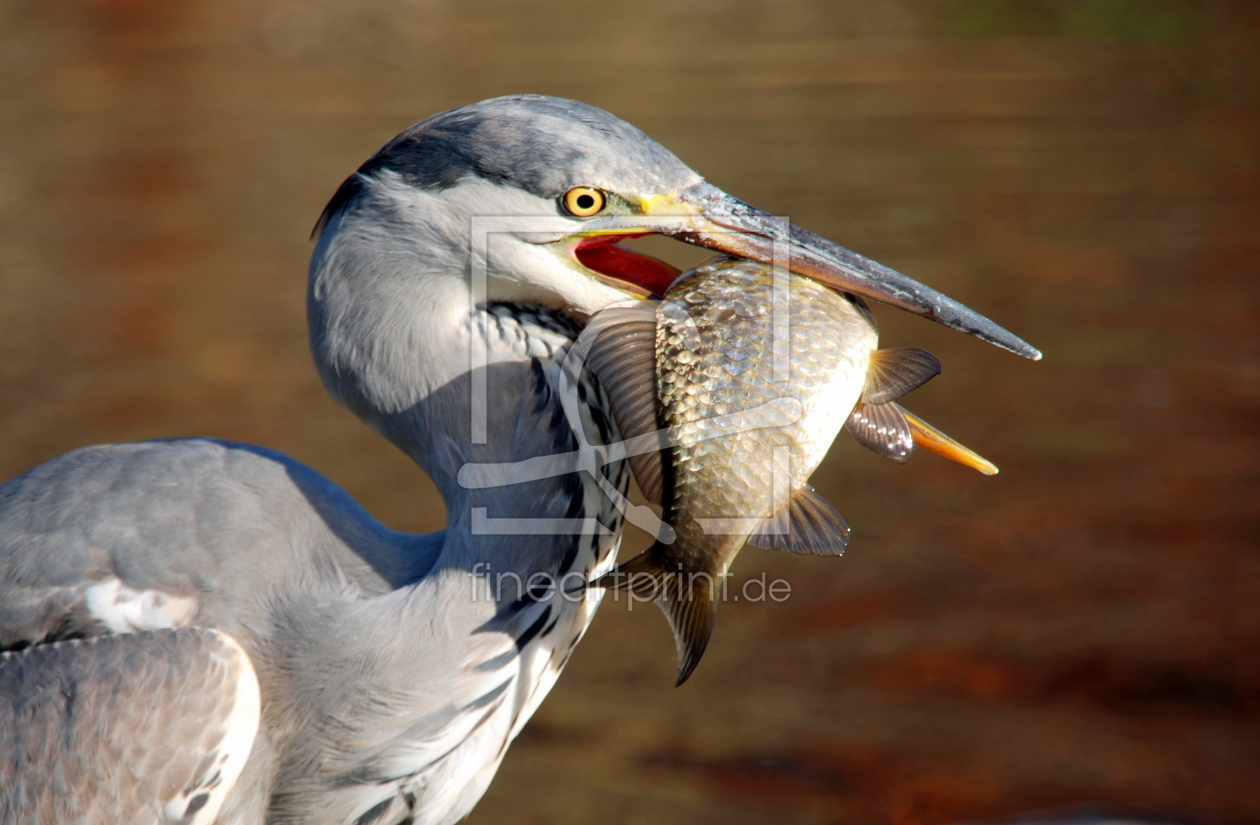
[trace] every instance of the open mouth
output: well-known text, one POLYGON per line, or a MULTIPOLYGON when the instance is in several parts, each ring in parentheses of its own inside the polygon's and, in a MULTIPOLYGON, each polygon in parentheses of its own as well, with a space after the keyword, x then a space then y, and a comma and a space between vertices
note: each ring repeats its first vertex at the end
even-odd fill
POLYGON ((617 241, 641 237, 651 233, 598 235, 585 237, 573 249, 573 257, 584 267, 601 280, 620 290, 643 297, 661 297, 680 274, 680 270, 661 260, 618 245, 617 241))

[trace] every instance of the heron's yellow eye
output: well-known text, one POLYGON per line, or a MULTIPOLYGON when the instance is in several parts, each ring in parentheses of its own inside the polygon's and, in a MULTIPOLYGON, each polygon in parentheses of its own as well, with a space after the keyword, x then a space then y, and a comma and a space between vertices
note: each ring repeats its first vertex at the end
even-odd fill
POLYGON ((593 216, 603 210, 607 202, 606 195, 600 190, 590 187, 580 186, 568 190, 563 197, 563 206, 568 213, 575 217, 583 218, 593 216))

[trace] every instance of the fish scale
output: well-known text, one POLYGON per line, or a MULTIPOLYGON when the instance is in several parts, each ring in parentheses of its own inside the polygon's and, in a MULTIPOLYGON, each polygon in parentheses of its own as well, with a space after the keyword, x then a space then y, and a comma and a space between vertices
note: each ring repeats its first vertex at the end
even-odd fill
POLYGON ((827 556, 843 554, 850 532, 842 517, 806 484, 841 429, 846 427, 861 445, 903 463, 920 435, 925 446, 989 473, 997 469, 892 402, 939 373, 941 364, 928 352, 906 348, 879 350, 875 321, 861 300, 761 262, 719 255, 678 279, 660 301, 604 310, 587 325, 588 366, 609 392, 620 431, 635 447, 628 455, 643 495, 662 506, 663 527, 652 547, 594 582, 598 586, 625 589, 657 603, 669 619, 679 651, 678 684, 687 679, 707 647, 723 591, 722 580, 745 543, 768 549, 827 556))
POLYGON ((704 264, 669 290, 657 312, 656 365, 662 423, 678 433, 672 452, 674 471, 672 521, 680 546, 693 547, 696 554, 718 553, 724 562, 716 572, 723 575, 747 535, 707 535, 696 518, 768 518, 785 503, 787 493, 802 486, 816 468, 863 390, 870 354, 879 343, 875 329, 850 299, 801 277, 781 272, 756 262, 723 258, 704 264), (800 404, 800 417, 792 426, 739 431, 717 438, 693 441, 703 435, 707 421, 777 399, 790 399, 800 404), (773 356, 776 311, 785 312, 786 363, 776 381, 773 356), (789 479, 774 489, 775 450, 786 450, 789 479), (782 280, 783 299, 776 308, 776 277, 782 280))

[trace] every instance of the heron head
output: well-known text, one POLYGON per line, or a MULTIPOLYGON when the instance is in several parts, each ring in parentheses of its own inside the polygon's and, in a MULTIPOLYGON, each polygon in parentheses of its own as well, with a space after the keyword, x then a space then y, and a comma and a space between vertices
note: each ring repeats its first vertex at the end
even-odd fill
POLYGON ((393 138, 343 184, 321 217, 316 259, 327 256, 331 239, 354 232, 380 255, 404 256, 429 275, 480 281, 484 300, 533 302, 587 315, 628 296, 661 296, 679 272, 668 264, 622 246, 620 240, 657 233, 700 246, 780 265, 834 288, 900 307, 1032 358, 1041 357, 1030 345, 973 311, 923 284, 745 203, 707 183, 676 156, 636 128, 601 109, 571 100, 535 95, 496 98, 435 115, 393 138), (380 252, 387 239, 395 252, 380 252))

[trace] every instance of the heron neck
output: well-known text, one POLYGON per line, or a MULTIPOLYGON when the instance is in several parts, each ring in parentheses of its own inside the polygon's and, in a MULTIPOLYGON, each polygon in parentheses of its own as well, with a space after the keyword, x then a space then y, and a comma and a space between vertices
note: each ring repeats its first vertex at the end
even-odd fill
MULTIPOLYGON (((367 229, 336 226, 335 243, 322 242, 313 261, 308 307, 312 350, 322 378, 331 395, 414 459, 431 476, 446 502, 448 543, 459 543, 468 563, 493 560, 523 570, 554 569, 567 554, 573 538, 552 537, 529 542, 530 550, 523 553, 520 533, 479 531, 486 518, 496 520, 491 531, 510 530, 507 519, 577 519, 596 515, 598 495, 587 489, 592 479, 573 473, 506 486, 469 489, 459 483, 459 470, 467 464, 500 464, 575 451, 579 441, 562 409, 558 384, 561 362, 578 330, 571 321, 552 310, 516 305, 474 306, 460 261, 435 262, 412 254, 397 241, 357 236, 367 229), (452 267, 438 274, 435 265, 452 267)), ((586 432, 587 442, 602 444, 608 432, 586 432)), ((600 393, 592 388, 582 406, 599 405, 600 393)), ((592 417, 606 429, 611 416, 599 409, 592 417)))

